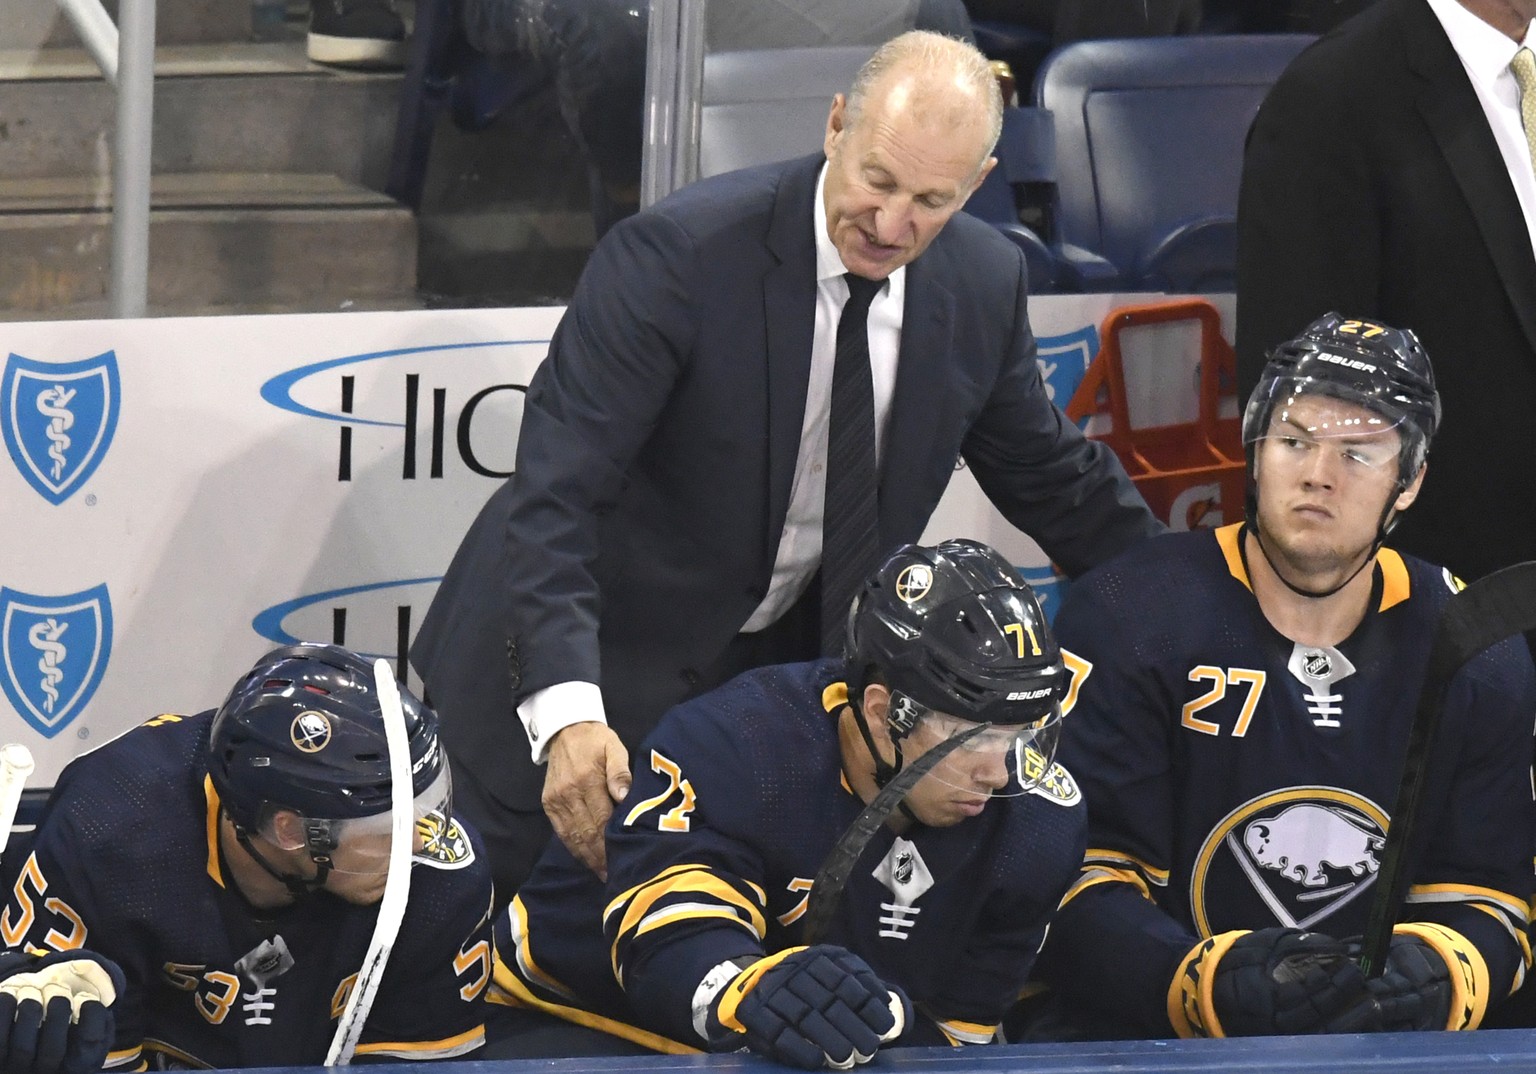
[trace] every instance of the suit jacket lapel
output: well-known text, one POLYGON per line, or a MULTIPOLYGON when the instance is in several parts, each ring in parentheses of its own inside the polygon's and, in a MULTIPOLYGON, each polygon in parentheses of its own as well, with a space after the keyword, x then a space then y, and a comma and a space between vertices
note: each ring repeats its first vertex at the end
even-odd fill
POLYGON ((1422 80, 1414 100, 1465 198, 1527 339, 1536 349, 1536 261, 1522 209, 1480 103, 1462 65, 1432 10, 1421 0, 1399 4, 1406 57, 1410 67, 1422 80))
POLYGON ((766 377, 768 389, 768 513, 770 550, 776 547, 787 511, 804 417, 813 342, 816 293, 812 201, 822 158, 818 155, 791 163, 778 187, 766 245, 779 262, 764 277, 764 316, 766 328, 766 377))
POLYGON ((909 265, 895 390, 883 442, 879 498, 882 546, 892 543, 891 524, 906 517, 908 504, 902 499, 904 491, 922 484, 911 479, 934 465, 937 439, 945 425, 943 408, 954 393, 946 378, 955 367, 953 329, 955 300, 938 266, 939 252, 937 243, 909 265))

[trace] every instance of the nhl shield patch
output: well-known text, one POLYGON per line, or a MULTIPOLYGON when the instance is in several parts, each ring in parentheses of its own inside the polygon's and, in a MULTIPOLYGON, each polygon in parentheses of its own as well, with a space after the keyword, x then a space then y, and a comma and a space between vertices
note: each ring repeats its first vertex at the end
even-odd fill
POLYGON ((115 354, 111 350, 94 358, 70 363, 37 362, 10 353, 0 379, 0 427, 11 459, 27 482, 50 503, 60 504, 85 483, 103 459, 114 434, 120 404, 120 384, 115 354))
POLYGON ((4 647, 0 687, 22 718, 46 738, 52 738, 82 710, 99 686, 110 656, 112 640, 112 612, 105 584, 81 592, 57 597, 39 596, 0 586, 0 647, 4 647))

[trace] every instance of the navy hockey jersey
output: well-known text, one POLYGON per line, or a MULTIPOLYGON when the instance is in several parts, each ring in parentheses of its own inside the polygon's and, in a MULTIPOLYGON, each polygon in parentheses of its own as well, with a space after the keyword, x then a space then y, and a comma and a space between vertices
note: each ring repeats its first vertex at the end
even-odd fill
MULTIPOLYGON (((836 720, 847 699, 840 661, 762 668, 669 712, 633 757, 634 783, 607 827, 607 890, 555 840, 496 928, 498 998, 529 1004, 664 1051, 703 1047, 691 1010, 693 992, 708 972, 727 959, 755 957, 805 943, 800 932, 813 880, 832 846, 864 805, 843 780, 836 720)), ((980 814, 947 828, 912 827, 902 836, 882 826, 856 866, 822 941, 852 949, 884 979, 902 987, 928 1018, 928 1039, 975 1042, 988 1041, 1023 986, 1055 905, 1076 873, 1084 847, 1085 812, 1070 776, 1058 765, 1036 792, 992 800, 980 814)))
MULTIPOLYGON (((219 801, 206 772, 205 755, 212 713, 158 717, 71 763, 61 775, 34 843, 0 915, 5 947, 87 948, 117 961, 128 985, 114 1005, 117 1035, 107 1069, 287 1066, 322 1062, 372 935, 378 906, 355 906, 322 892, 283 910, 257 911, 234 889, 216 840, 219 801)), ((423 1059, 464 1054, 483 1042, 483 993, 490 974, 489 872, 468 830, 429 814, 429 844, 415 859, 406 914, 357 1049, 357 1059, 392 1056, 423 1059)))
MULTIPOLYGON (((1296 644, 1269 625, 1249 587, 1239 526, 1155 538, 1075 582, 1054 624, 1074 676, 1075 705, 1064 725, 1061 755, 1080 781, 1090 814, 1089 846, 1082 875, 1067 897, 1040 963, 1043 976, 1104 1035, 1165 1035, 1194 1032, 1169 989, 1176 969, 1198 940, 1232 930, 1290 925, 1348 939, 1364 932, 1434 626, 1456 584, 1447 572, 1386 549, 1377 554, 1369 610, 1358 628, 1336 648, 1296 644)), ((1451 685, 1418 819, 1404 919, 1437 922, 1472 942, 1472 970, 1485 971, 1481 1006, 1517 987, 1531 958, 1526 935, 1532 883, 1533 813, 1529 768, 1536 683, 1527 648, 1517 636, 1465 664, 1451 685)))

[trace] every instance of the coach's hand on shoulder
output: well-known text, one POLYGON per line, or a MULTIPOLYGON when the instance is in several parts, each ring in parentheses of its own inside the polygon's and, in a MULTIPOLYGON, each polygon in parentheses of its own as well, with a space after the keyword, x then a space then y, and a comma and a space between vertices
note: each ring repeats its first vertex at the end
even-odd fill
POLYGON ((615 732, 602 722, 584 722, 569 725, 558 732, 550 743, 547 758, 548 764, 541 802, 556 834, 577 859, 606 881, 604 830, 615 804, 627 795, 631 780, 627 750, 615 732))
POLYGON ((0 1070, 8 1074, 87 1074, 101 1069, 114 1038, 114 1019, 110 1007, 124 987, 123 971, 112 961, 85 951, 55 952, 40 956, 18 951, 0 952, 0 1070))
POLYGON ((1372 1028, 1375 1007, 1364 976, 1345 945, 1324 934, 1280 927, 1251 932, 1240 931, 1221 934, 1199 943, 1181 963, 1170 988, 1169 1012, 1181 1036, 1229 1037, 1254 1035, 1365 1031, 1372 1028))
POLYGON ((847 1070, 872 1059, 881 1044, 896 1040, 913 1020, 912 1006, 902 990, 881 980, 861 957, 831 944, 788 949, 750 963, 729 977, 736 966, 722 963, 701 985, 695 997, 695 1026, 716 1051, 737 1048, 743 1043, 753 1051, 786 1064, 809 1070, 847 1070))

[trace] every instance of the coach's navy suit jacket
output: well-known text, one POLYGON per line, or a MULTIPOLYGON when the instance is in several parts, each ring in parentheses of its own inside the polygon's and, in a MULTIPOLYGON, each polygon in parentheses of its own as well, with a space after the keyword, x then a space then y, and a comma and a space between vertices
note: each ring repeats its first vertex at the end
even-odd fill
MULTIPOLYGON (((821 158, 817 156, 701 180, 618 226, 597 247, 527 394, 514 477, 493 495, 463 540, 415 643, 411 656, 441 714, 453 761, 508 807, 536 810, 542 782, 513 709, 517 698, 568 679, 601 683, 609 721, 631 750, 667 708, 694 692, 700 670, 718 658, 764 596, 789 502, 807 393, 816 291, 812 204, 821 158)), ((1026 316, 1026 273, 1020 253, 989 226, 959 213, 909 268, 898 375, 883 451, 879 499, 880 538, 886 548, 918 539, 962 456, 992 500, 1072 575, 1160 529, 1113 456, 1066 421, 1046 397, 1026 316)))
POLYGON ((1258 380, 1266 351, 1332 308, 1349 317, 1373 318, 1417 332, 1434 366, 1445 412, 1421 493, 1391 542, 1470 579, 1536 555, 1536 444, 1530 432, 1536 401, 1536 257, 1513 183, 1466 70, 1426 0, 1380 0, 1302 53, 1276 83, 1250 131, 1240 202, 1237 332, 1240 389, 1246 394, 1258 380))

